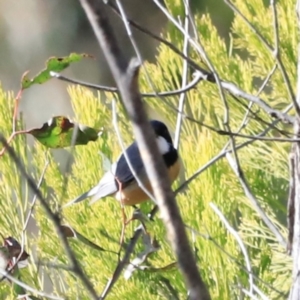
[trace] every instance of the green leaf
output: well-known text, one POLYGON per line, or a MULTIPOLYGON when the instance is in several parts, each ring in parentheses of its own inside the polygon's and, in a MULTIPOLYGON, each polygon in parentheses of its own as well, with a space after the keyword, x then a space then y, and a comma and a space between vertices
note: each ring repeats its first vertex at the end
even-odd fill
POLYGON ((59 72, 67 68, 70 64, 71 63, 80 61, 83 58, 87 57, 91 57, 91 56, 87 54, 82 54, 72 53, 68 56, 62 57, 50 57, 46 63, 46 68, 39 73, 31 79, 27 76, 29 72, 28 71, 23 74, 21 81, 21 88, 24 89, 29 88, 31 85, 36 84, 41 84, 45 82, 50 79, 51 79, 50 71, 59 72))
POLYGON ((40 128, 36 128, 32 129, 26 131, 26 133, 33 135, 37 140, 45 146, 52 148, 61 148, 68 147, 72 145, 72 140, 75 129, 76 132, 76 137, 73 143, 75 145, 84 145, 91 141, 96 141, 103 131, 97 131, 96 129, 80 124, 74 123, 67 118, 63 116, 56 116, 52 118, 40 128))

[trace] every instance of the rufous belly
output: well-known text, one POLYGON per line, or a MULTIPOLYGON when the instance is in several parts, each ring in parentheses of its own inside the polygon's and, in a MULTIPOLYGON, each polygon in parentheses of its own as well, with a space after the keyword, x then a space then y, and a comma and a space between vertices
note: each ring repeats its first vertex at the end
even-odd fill
MULTIPOLYGON (((135 180, 135 182, 126 187, 124 190, 119 191, 115 194, 115 198, 123 203, 123 205, 134 205, 139 204, 149 199, 148 195, 144 192, 142 188, 138 186, 137 182, 135 180)), ((179 159, 173 166, 169 167, 168 172, 171 183, 173 183, 179 174, 180 168, 180 166, 179 159)), ((146 188, 149 193, 153 195, 152 187, 151 186, 149 182, 150 181, 140 180, 143 182, 143 186, 146 188)))

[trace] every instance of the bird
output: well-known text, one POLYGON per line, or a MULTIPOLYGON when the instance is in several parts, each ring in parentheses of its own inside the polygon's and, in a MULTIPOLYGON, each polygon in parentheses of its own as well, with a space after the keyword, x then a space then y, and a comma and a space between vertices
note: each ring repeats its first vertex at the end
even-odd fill
MULTIPOLYGON (((64 205, 64 207, 69 206, 82 201, 88 197, 92 197, 91 203, 106 197, 109 196, 113 196, 124 205, 134 206, 148 200, 150 198, 139 185, 126 160, 124 153, 123 152, 112 166, 110 170, 105 173, 97 185, 81 195, 64 205)), ((163 122, 156 120, 151 120, 150 123, 154 131, 159 151, 168 170, 168 175, 171 182, 173 183, 179 174, 180 168, 179 155, 177 149, 174 148, 171 136, 167 127, 163 122)), ((153 194, 151 185, 147 176, 137 143, 134 141, 125 151, 130 162, 132 168, 144 187, 152 194, 153 194)))

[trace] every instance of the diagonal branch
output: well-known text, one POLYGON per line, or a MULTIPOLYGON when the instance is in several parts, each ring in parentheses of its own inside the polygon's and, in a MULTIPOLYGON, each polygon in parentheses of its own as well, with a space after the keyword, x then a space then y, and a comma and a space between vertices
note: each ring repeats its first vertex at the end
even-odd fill
POLYGON ((54 226, 61 241, 67 256, 70 261, 72 270, 78 277, 82 282, 85 287, 90 294, 92 299, 97 300, 97 295, 91 283, 86 276, 69 244, 67 238, 61 229, 61 220, 59 215, 51 210, 47 201, 43 196, 41 192, 37 187, 34 181, 30 175, 26 171, 24 165, 20 160, 13 149, 7 143, 4 137, 0 133, 0 141, 6 149, 6 150, 18 168, 20 172, 26 179, 28 185, 36 195, 50 220, 51 220, 54 226))
POLYGON ((153 188, 154 195, 157 201, 162 217, 167 228, 170 241, 178 260, 179 266, 185 278, 190 295, 190 299, 210 299, 210 296, 197 268, 196 262, 190 247, 182 219, 173 193, 170 186, 166 168, 160 155, 155 140, 154 132, 151 128, 144 108, 142 102, 138 87, 138 78, 139 64, 133 59, 130 64, 125 59, 118 46, 105 11, 106 7, 103 3, 95 0, 80 0, 82 6, 85 11, 97 38, 98 42, 102 49, 122 97, 122 101, 132 122, 135 136, 149 178, 153 188))

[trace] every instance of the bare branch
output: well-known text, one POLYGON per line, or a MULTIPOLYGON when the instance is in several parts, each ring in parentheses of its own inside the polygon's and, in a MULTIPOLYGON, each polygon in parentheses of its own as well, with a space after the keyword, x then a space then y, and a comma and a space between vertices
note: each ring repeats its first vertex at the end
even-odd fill
POLYGON ((0 274, 2 275, 8 279, 12 282, 18 285, 26 290, 43 297, 48 299, 57 300, 63 300, 63 298, 48 294, 44 292, 39 291, 33 288, 21 281, 11 275, 7 272, 3 270, 0 269, 0 274))
MULTIPOLYGON (((203 234, 199 232, 190 226, 189 225, 185 225, 187 229, 188 229, 197 236, 198 236, 211 242, 216 246, 218 250, 219 250, 224 254, 231 260, 241 269, 246 272, 249 273, 247 269, 239 260, 230 253, 226 251, 222 245, 218 244, 216 240, 211 235, 207 234, 203 234)), ((268 282, 264 280, 259 277, 252 271, 251 275, 252 275, 254 279, 258 281, 271 290, 277 293, 282 299, 286 298, 286 294, 285 294, 277 289, 268 282)), ((254 284, 254 288, 255 290, 255 286, 254 284)))
MULTIPOLYGON (((203 58, 209 66, 211 73, 202 70, 197 68, 198 71, 203 74, 203 79, 214 83, 218 84, 222 100, 223 98, 220 88, 221 87, 236 96, 239 96, 249 101, 251 101, 257 104, 265 111, 272 116, 280 119, 286 122, 293 124, 293 118, 277 110, 272 108, 266 103, 261 99, 245 92, 232 83, 223 80, 219 80, 217 75, 209 61, 204 51, 202 46, 193 39, 190 35, 174 18, 161 3, 157 0, 153 0, 154 2, 160 9, 176 27, 184 36, 186 36, 191 44, 195 49, 203 58)), ((296 102, 295 104, 295 98, 291 94, 291 99, 298 113, 296 102)), ((287 79, 289 83, 288 79, 284 77, 285 81, 287 79)), ((280 63, 277 58, 277 63, 280 63)), ((287 90, 291 93, 290 89, 287 90)), ((298 107, 299 111, 300 116, 300 110, 298 107)))
MULTIPOLYGON (((184 105, 186 96, 186 93, 181 93, 180 95, 178 107, 178 111, 176 127, 174 141, 174 145, 175 149, 179 149, 180 134, 182 122, 182 114, 184 109, 184 105)), ((188 69, 188 64, 186 60, 183 60, 182 81, 182 89, 186 87, 187 83, 188 69)), ((190 3, 185 3, 185 30, 189 32, 189 20, 188 16, 189 12, 189 4, 190 3)), ((183 47, 183 51, 184 55, 188 56, 188 40, 185 35, 184 40, 183 47)))
MULTIPOLYGON (((203 166, 201 167, 189 178, 180 186, 178 188, 175 192, 176 194, 184 191, 185 188, 196 178, 210 166, 215 163, 222 158, 226 156, 227 153, 231 153, 231 149, 227 150, 223 149, 223 150, 208 162, 203 166)), ((258 137, 262 137, 266 135, 279 121, 280 120, 275 120, 271 125, 263 131, 256 136, 258 137)), ((254 138, 253 140, 249 140, 241 144, 236 146, 236 151, 254 142, 255 142, 254 138)), ((284 114, 288 112, 292 109, 293 105, 294 104, 290 104, 284 111, 284 114)))
POLYGON ((47 200, 43 196, 41 192, 37 187, 34 181, 31 176, 27 173, 25 168, 23 164, 18 157, 13 149, 7 143, 3 136, 0 133, 0 141, 6 149, 6 150, 18 168, 20 172, 26 179, 28 185, 31 189, 36 195, 50 220, 51 220, 55 228, 64 248, 65 252, 69 259, 72 267, 73 272, 75 273, 82 282, 87 290, 90 294, 93 299, 97 300, 97 295, 92 285, 88 279, 85 275, 74 253, 71 248, 67 239, 61 229, 61 223, 60 216, 56 213, 52 212, 49 206, 47 200))
POLYGON ((112 277, 108 282, 106 286, 99 299, 100 300, 104 300, 107 296, 109 292, 117 281, 120 276, 123 269, 127 266, 130 261, 130 257, 132 253, 139 238, 143 231, 143 228, 141 224, 135 231, 135 233, 126 249, 123 259, 119 262, 116 268, 112 277))
POLYGON ((115 39, 105 12, 105 6, 101 2, 94 0, 80 0, 81 3, 93 28, 98 41, 103 51, 114 78, 122 96, 123 103, 133 124, 134 132, 149 179, 153 188, 154 195, 159 206, 162 217, 165 223, 172 246, 178 259, 179 266, 184 275, 192 299, 210 299, 209 294, 200 276, 194 257, 190 248, 182 220, 170 184, 166 168, 160 155, 155 140, 154 133, 147 120, 147 116, 142 104, 141 97, 138 88, 138 78, 139 64, 134 60, 129 64, 124 58, 117 44, 115 39))
MULTIPOLYGON (((165 45, 175 53, 181 57, 189 63, 189 65, 197 70, 200 70, 202 73, 206 73, 208 80, 214 82, 214 79, 212 74, 211 74, 199 65, 193 60, 180 51, 177 47, 170 42, 158 35, 157 35, 146 28, 145 28, 139 24, 135 21, 130 19, 127 19, 129 24, 141 32, 158 41, 165 45)), ((114 5, 111 0, 110 2, 109 0, 108 4, 113 11, 114 12, 120 17, 121 17, 121 15, 119 11, 114 5)))
POLYGON ((242 18, 242 19, 252 32, 258 37, 261 42, 266 48, 272 54, 276 61, 278 65, 287 88, 287 91, 289 94, 290 99, 293 104, 298 116, 300 116, 300 108, 296 100, 290 80, 280 56, 278 26, 278 21, 275 0, 270 0, 270 3, 273 14, 274 39, 274 47, 272 47, 259 31, 255 27, 230 0, 223 0, 232 10, 235 13, 242 18))
MULTIPOLYGON (((233 95, 235 95, 257 104, 265 111, 273 117, 279 118, 283 121, 288 123, 293 124, 294 118, 270 107, 266 102, 259 98, 247 93, 232 83, 228 82, 221 78, 221 84, 223 88, 233 95)), ((187 61, 189 64, 191 66, 197 70, 203 75, 202 80, 208 81, 212 83, 216 83, 213 73, 210 72, 204 69, 183 53, 175 46, 170 42, 166 40, 161 37, 156 35, 136 22, 132 20, 128 19, 129 24, 144 33, 164 44, 178 55, 187 61)), ((193 40, 185 29, 181 27, 179 23, 175 21, 173 17, 163 8, 162 12, 164 13, 183 34, 183 35, 189 39, 190 43, 194 46, 199 50, 197 42, 193 40)), ((110 0, 109 5, 113 11, 120 16, 118 9, 117 9, 110 0)), ((294 99, 291 88, 289 88, 290 95, 291 99, 294 99)), ((272 51, 271 47, 267 42, 266 44, 267 48, 272 51)), ((161 6, 159 2, 155 0, 156 5, 161 8, 161 6)), ((285 80, 288 84, 290 82, 287 76, 285 76, 285 80)), ((263 36, 261 41, 264 42, 263 36)), ((281 68, 281 72, 282 70, 285 68, 281 68)), ((252 24, 248 21, 250 25, 252 24)))
POLYGON ((287 123, 292 124, 293 124, 294 120, 294 117, 292 117, 282 112, 275 109, 268 105, 265 101, 258 97, 251 94, 249 94, 243 91, 233 83, 222 81, 220 82, 221 86, 230 93, 236 96, 252 102, 258 105, 259 106, 267 113, 271 116, 275 118, 277 118, 287 123))
POLYGON ((286 240, 266 214, 256 197, 254 196, 244 175, 240 167, 233 159, 230 155, 229 152, 226 156, 226 157, 230 165, 240 182, 240 183, 244 190, 245 194, 250 201, 251 203, 254 207, 259 215, 266 225, 274 235, 282 246, 285 247, 287 246, 286 240))
MULTIPOLYGON (((171 91, 162 92, 154 93, 142 93, 141 96, 145 98, 154 98, 158 97, 163 98, 161 97, 176 96, 185 93, 192 89, 196 87, 196 86, 202 79, 202 74, 196 72, 195 71, 193 80, 180 89, 175 90, 171 91)), ((52 72, 51 70, 50 74, 51 76, 63 81, 69 82, 75 84, 76 84, 89 88, 97 90, 106 92, 117 93, 119 94, 119 90, 115 87, 101 86, 102 85, 93 84, 69 78, 60 74, 61 73, 52 72)))
MULTIPOLYGON (((25 234, 29 221, 32 216, 32 215, 37 198, 37 194, 35 193, 31 203, 30 202, 30 207, 25 220, 21 234, 21 250, 19 255, 11 268, 11 270, 13 270, 15 265, 17 265, 23 253, 25 246, 25 234)), ((40 189, 40 187, 44 179, 45 174, 47 169, 49 165, 49 161, 47 160, 44 167, 40 178, 37 187, 37 189, 40 189)))
POLYGON ((252 273, 252 269, 248 253, 247 249, 237 231, 230 225, 228 221, 222 213, 214 203, 210 203, 211 208, 213 209, 228 230, 234 237, 239 245, 244 256, 247 270, 249 275, 249 282, 250 290, 250 294, 253 294, 253 285, 254 285, 252 273))
MULTIPOLYGON (((293 262, 292 279, 292 283, 288 300, 299 300, 300 290, 300 267, 299 263, 300 251, 300 184, 299 180, 300 165, 299 163, 300 159, 300 143, 294 143, 291 149, 290 156, 290 184, 289 189, 287 221, 289 233, 288 234, 288 251, 292 256, 293 262)), ((297 71, 297 91, 296 100, 298 105, 300 106, 300 46, 298 43, 297 71)), ((300 133, 300 122, 299 118, 297 118, 294 125, 294 133, 295 137, 298 137, 300 133)), ((300 27, 300 1, 298 0, 296 6, 296 12, 298 24, 298 31, 300 27)))

